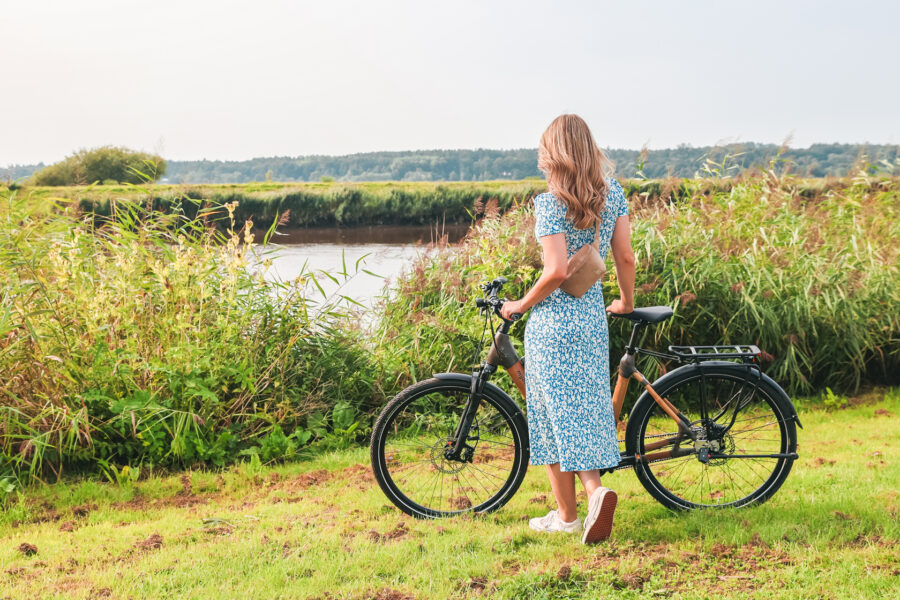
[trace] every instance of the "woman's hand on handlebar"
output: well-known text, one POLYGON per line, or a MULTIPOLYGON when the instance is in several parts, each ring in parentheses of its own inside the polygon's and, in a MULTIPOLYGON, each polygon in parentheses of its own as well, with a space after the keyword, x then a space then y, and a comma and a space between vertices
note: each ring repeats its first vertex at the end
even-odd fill
POLYGON ((521 315, 527 310, 524 306, 522 300, 506 300, 500 309, 501 317, 507 320, 514 320, 512 316, 515 312, 521 315))
POLYGON ((608 313, 617 314, 629 314, 634 311, 634 305, 629 306, 624 303, 622 299, 615 299, 606 309, 608 313))

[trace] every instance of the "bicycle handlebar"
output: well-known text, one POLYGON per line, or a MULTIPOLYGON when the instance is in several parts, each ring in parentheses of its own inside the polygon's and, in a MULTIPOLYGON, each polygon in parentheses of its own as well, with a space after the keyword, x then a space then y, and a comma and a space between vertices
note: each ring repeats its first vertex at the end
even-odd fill
POLYGON ((495 313, 503 320, 510 323, 522 319, 523 313, 513 313, 511 319, 504 318, 500 312, 500 308, 504 305, 505 300, 499 298, 498 293, 502 287, 508 280, 504 277, 496 277, 493 281, 482 283, 482 289, 488 297, 476 299, 476 306, 479 308, 491 307, 495 313))

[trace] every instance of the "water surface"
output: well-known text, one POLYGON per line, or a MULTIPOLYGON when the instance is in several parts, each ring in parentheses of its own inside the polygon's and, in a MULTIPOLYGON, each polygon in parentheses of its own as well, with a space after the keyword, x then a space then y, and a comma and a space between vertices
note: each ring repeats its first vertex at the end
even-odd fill
MULTIPOLYGON (((273 235, 268 244, 260 249, 274 262, 266 275, 268 279, 292 280, 304 272, 324 270, 332 274, 342 283, 338 286, 326 278, 318 278, 327 294, 338 293, 348 296, 368 308, 374 307, 378 296, 384 293, 385 288, 399 276, 415 257, 425 251, 426 245, 446 235, 449 242, 458 242, 468 230, 467 225, 449 225, 444 228, 390 225, 352 228, 312 228, 287 230, 273 235), (345 268, 350 276, 347 280, 340 274, 345 268), (365 273, 364 269, 377 275, 365 273)), ((264 232, 257 232, 256 239, 262 241, 264 232)), ((315 297, 322 297, 316 290, 315 297)))

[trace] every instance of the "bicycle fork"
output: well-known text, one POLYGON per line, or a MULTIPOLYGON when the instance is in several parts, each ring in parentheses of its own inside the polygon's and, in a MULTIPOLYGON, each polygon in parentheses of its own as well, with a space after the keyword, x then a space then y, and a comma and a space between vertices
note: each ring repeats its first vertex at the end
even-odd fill
POLYGON ((481 401, 484 385, 497 370, 500 365, 506 369, 524 399, 525 395, 524 360, 519 357, 508 335, 509 323, 504 322, 503 326, 497 331, 486 360, 473 371, 468 399, 454 434, 454 441, 447 444, 443 455, 449 460, 471 462, 474 448, 467 443, 475 417, 481 401))

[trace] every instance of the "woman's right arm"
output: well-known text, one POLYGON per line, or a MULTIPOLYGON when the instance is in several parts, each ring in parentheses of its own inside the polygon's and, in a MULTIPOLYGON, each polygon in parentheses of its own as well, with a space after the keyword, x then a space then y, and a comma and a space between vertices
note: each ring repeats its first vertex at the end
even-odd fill
POLYGON ((632 312, 634 308, 635 260, 631 244, 631 233, 630 220, 628 214, 623 214, 617 218, 611 240, 610 247, 614 260, 617 280, 620 292, 620 298, 613 301, 606 310, 615 314, 626 314, 632 312))

